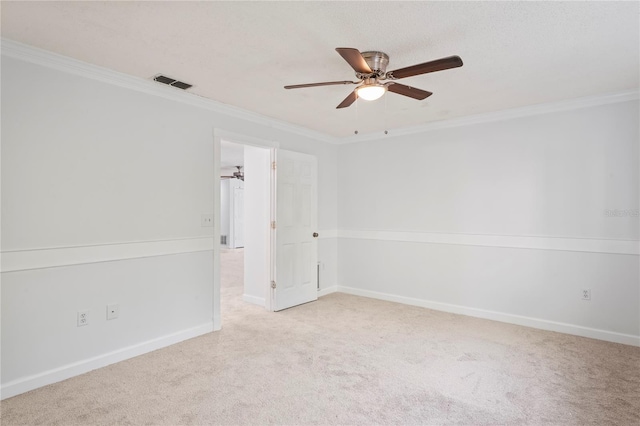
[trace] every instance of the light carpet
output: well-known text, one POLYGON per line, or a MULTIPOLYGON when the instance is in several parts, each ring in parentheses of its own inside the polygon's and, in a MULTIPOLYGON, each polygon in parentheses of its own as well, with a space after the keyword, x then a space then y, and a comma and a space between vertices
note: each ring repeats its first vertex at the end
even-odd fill
MULTIPOLYGON (((640 425, 640 348, 534 329, 343 294, 331 294, 315 302, 274 314, 242 301, 241 275, 223 269, 223 330, 203 336, 2 401, 2 425, 60 424, 235 425, 246 424, 319 425, 448 425, 640 425)), ((223 253, 223 261, 239 272, 242 267, 242 251, 234 250, 223 253)))

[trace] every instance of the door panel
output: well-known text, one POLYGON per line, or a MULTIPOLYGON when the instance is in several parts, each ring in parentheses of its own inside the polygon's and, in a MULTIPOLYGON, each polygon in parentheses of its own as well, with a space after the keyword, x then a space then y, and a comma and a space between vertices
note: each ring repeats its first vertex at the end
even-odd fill
POLYGON ((294 226, 294 185, 287 183, 282 183, 279 189, 277 203, 280 204, 278 221, 280 222, 281 226, 286 228, 294 226))
POLYGON ((317 299, 316 271, 317 259, 317 241, 312 234, 317 231, 317 160, 314 156, 283 150, 277 150, 276 187, 275 274, 276 288, 272 289, 275 311, 281 310, 317 299))

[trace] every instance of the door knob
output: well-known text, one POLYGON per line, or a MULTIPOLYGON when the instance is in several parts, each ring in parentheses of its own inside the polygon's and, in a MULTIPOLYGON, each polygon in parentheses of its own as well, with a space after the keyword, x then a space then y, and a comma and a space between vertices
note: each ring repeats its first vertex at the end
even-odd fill
POLYGON ((316 232, 314 232, 313 235, 314 238, 316 238, 320 235, 316 232))

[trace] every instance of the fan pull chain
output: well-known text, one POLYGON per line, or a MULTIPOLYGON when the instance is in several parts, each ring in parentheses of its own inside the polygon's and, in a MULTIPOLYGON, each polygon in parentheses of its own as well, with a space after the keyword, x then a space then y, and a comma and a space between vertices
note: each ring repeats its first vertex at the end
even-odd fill
POLYGON ((359 120, 358 108, 359 100, 357 96, 356 98, 355 104, 356 122, 356 129, 354 132, 355 136, 356 134, 357 136, 358 132, 357 128, 359 124, 358 120, 359 120))
POLYGON ((384 133, 385 135, 388 134, 387 127, 388 129, 387 123, 387 119, 388 103, 387 99, 388 97, 386 93, 384 96, 385 100, 384 98, 384 129, 385 127, 384 133))

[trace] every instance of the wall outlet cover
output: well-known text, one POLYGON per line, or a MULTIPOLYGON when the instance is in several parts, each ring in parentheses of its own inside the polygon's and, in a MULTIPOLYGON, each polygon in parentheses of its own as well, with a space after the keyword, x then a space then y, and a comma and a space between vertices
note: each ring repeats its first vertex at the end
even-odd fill
POLYGON ((88 325, 89 316, 89 312, 88 310, 84 310, 82 311, 78 311, 77 314, 77 326, 79 327, 88 325))

